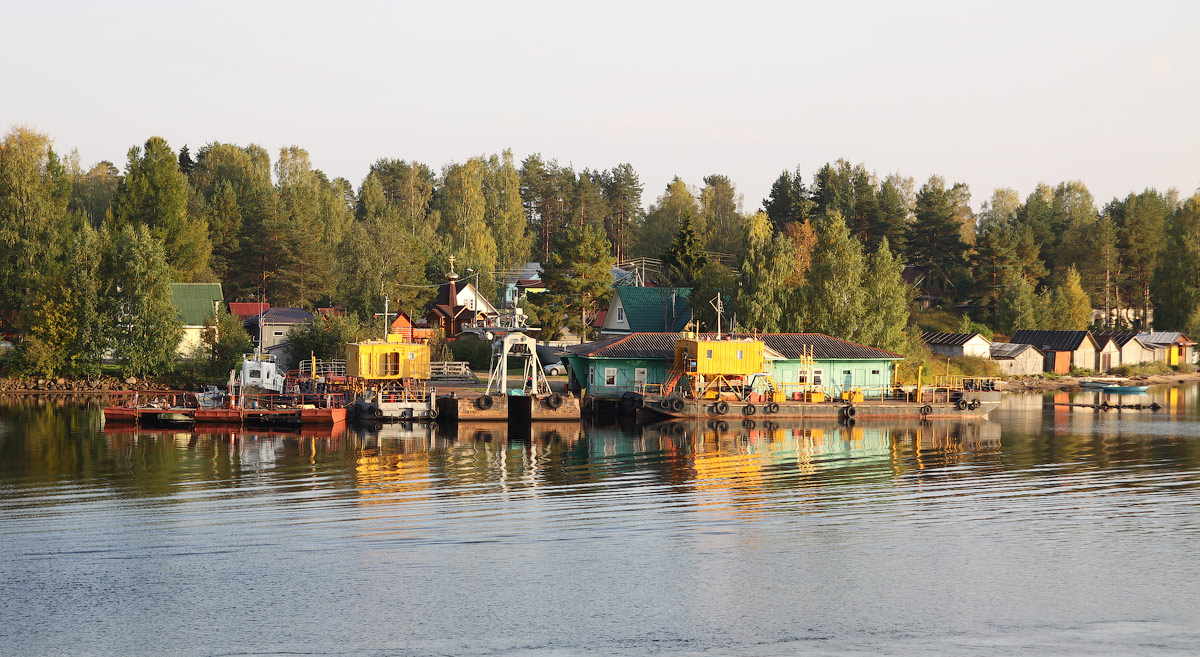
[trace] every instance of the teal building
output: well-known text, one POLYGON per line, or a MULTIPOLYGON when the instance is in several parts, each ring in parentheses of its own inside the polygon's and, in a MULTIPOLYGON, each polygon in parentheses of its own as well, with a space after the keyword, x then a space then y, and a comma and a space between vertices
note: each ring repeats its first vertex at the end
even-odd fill
MULTIPOLYGON (((791 334, 733 334, 730 339, 757 339, 764 342, 768 373, 787 392, 789 385, 810 383, 824 387, 829 394, 835 396, 850 388, 861 388, 867 397, 878 396, 884 387, 892 383, 895 363, 905 358, 899 354, 849 342, 819 333, 795 333, 791 334), (812 381, 806 381, 811 371, 805 355, 810 353, 814 362, 811 368, 812 381)), ((584 391, 598 399, 617 400, 627 392, 639 392, 641 384, 659 384, 667 381, 674 356, 674 346, 679 333, 642 333, 614 336, 568 348, 563 358, 570 368, 570 385, 575 392, 584 391)))

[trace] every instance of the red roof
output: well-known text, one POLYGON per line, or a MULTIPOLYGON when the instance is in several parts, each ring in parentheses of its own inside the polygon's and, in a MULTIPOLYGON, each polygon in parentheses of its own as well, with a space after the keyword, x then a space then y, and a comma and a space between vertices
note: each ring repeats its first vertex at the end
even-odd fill
POLYGON ((272 305, 268 303, 252 302, 231 302, 228 304, 230 313, 239 319, 244 320, 257 315, 262 311, 269 310, 272 305))

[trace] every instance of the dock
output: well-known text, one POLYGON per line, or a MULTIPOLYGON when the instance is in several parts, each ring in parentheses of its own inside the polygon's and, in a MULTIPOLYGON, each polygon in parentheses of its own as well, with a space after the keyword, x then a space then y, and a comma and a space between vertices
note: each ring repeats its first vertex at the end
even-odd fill
POLYGON ((279 394, 243 395, 220 404, 206 405, 193 393, 145 394, 125 394, 119 402, 103 407, 105 421, 175 424, 216 424, 231 425, 264 424, 298 426, 307 425, 330 425, 345 421, 347 414, 342 395, 333 393, 317 394, 279 394))

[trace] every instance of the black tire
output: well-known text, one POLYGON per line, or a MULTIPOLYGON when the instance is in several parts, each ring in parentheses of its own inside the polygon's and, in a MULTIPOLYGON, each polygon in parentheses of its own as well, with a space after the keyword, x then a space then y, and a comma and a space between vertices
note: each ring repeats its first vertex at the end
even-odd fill
POLYGON ((427 418, 432 421, 437 419, 439 415, 437 408, 433 408, 428 411, 427 418))
POLYGON ((956 407, 961 411, 967 409, 968 405, 968 400, 960 398, 956 403, 956 407))
POLYGON ((684 408, 685 404, 683 399, 676 398, 671 401, 671 410, 677 412, 681 412, 684 408))
POLYGON ((716 414, 725 414, 729 411, 729 406, 727 402, 722 400, 715 403, 713 408, 716 414))
POLYGON ((491 408, 494 404, 493 398, 489 395, 486 394, 476 399, 476 406, 481 410, 487 410, 491 408))
POLYGON ((771 414, 775 414, 779 412, 780 408, 779 404, 775 402, 770 402, 766 408, 766 412, 771 414))
POLYGON ((853 418, 856 414, 856 408, 852 405, 848 405, 846 408, 845 413, 848 418, 853 418))
POLYGON ((663 399, 659 401, 660 407, 665 410, 669 409, 670 407, 671 400, 667 399, 663 399))
POLYGON ((373 409, 372 414, 375 419, 379 419, 383 418, 384 414, 381 408, 377 407, 373 409))
POLYGON ((746 404, 742 410, 743 415, 752 416, 756 414, 757 408, 752 404, 746 404))
POLYGON ((931 405, 927 404, 921 407, 920 411, 922 415, 927 415, 932 414, 933 410, 931 405))
POLYGON ((968 406, 968 410, 976 410, 980 407, 981 403, 978 399, 974 400, 971 400, 968 406))
POLYGON ((558 393, 553 393, 547 400, 547 404, 551 409, 556 410, 562 406, 564 401, 562 395, 558 393))

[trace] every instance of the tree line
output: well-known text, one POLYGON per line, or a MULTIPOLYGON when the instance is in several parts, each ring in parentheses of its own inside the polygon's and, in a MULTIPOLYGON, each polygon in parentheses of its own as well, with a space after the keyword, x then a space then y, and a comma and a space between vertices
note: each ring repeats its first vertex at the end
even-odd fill
POLYGON ((702 324, 716 325, 708 300, 721 291, 728 319, 749 330, 820 331, 885 348, 901 348, 913 296, 946 305, 969 302, 973 321, 1007 332, 1017 328, 1082 328, 1092 323, 1091 307, 1102 309, 1099 325, 1146 327, 1152 307, 1157 329, 1200 329, 1200 201, 1150 189, 1098 206, 1081 181, 1039 186, 1023 199, 1012 189, 996 189, 975 213, 967 185, 932 176, 920 186, 900 173, 880 176, 862 164, 828 162, 806 180, 801 170, 781 172, 760 207, 749 210, 729 177, 713 173, 693 187, 677 177, 643 210, 643 184, 629 163, 578 170, 536 153, 517 163, 510 150, 436 168, 416 161, 379 158, 358 185, 315 169, 304 148, 287 146, 273 156, 260 146, 213 143, 177 150, 157 136, 129 149, 121 168, 108 160, 84 168, 77 153, 57 154, 48 135, 16 126, 0 142, 0 255, 4 262, 0 309, 20 333, 22 358, 42 371, 85 372, 98 368, 99 355, 111 351, 132 370, 166 362, 177 327, 169 319, 169 282, 220 281, 228 300, 269 300, 272 304, 311 307, 340 304, 364 321, 382 309, 383 294, 399 309, 420 316, 455 256, 460 275, 495 296, 501 280, 526 262, 541 262, 546 292, 529 298, 528 312, 553 335, 565 329, 587 336, 595 313, 606 306, 614 263, 650 261, 650 283, 694 287, 693 305, 702 324), (907 265, 909 284, 899 277, 907 265))

